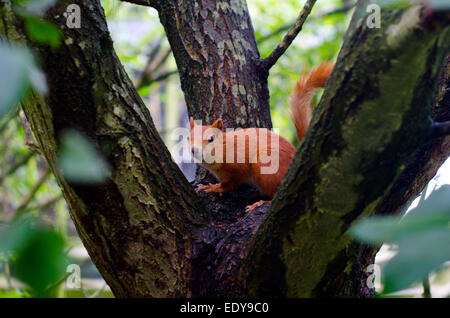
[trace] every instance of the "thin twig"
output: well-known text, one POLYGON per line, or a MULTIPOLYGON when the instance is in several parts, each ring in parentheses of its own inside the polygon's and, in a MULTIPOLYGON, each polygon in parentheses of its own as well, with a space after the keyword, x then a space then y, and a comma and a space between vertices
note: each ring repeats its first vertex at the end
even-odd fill
MULTIPOLYGON (((429 279, 429 275, 427 274, 425 278, 424 278, 422 282, 424 291, 423 293, 423 297, 426 298, 431 298, 430 285, 429 279)), ((430 183, 428 183, 425 187, 421 194, 419 204, 423 203, 426 199, 426 195, 430 187, 430 183)))
POLYGON ((153 84, 151 83, 162 81, 169 77, 178 73, 178 70, 174 70, 167 72, 160 75, 155 78, 150 80, 148 84, 153 84))
MULTIPOLYGON (((350 10, 355 7, 356 3, 349 3, 351 4, 346 4, 341 7, 333 9, 332 10, 321 13, 315 15, 311 15, 308 20, 310 23, 313 19, 314 20, 340 13, 344 13, 350 10)), ((290 29, 294 22, 293 22, 282 26, 276 30, 264 36, 257 40, 258 44, 260 44, 273 37, 277 35, 290 29)))
POLYGON ((3 122, 0 126, 0 135, 8 126, 8 125, 13 118, 17 116, 19 112, 17 108, 15 110, 11 112, 7 115, 4 118, 3 122))
POLYGON ((87 292, 86 293, 83 287, 82 291, 83 293, 86 298, 95 298, 99 296, 107 286, 106 282, 104 282, 101 288, 100 288, 91 295, 88 295, 87 292))
POLYGON ((53 283, 52 283, 45 288, 46 291, 49 292, 53 289, 54 289, 60 285, 64 283, 71 274, 72 273, 65 273, 60 279, 53 283))
POLYGON ((171 51, 172 52, 170 48, 166 50, 163 53, 158 56, 154 57, 153 58, 149 57, 149 60, 145 69, 137 79, 135 85, 137 89, 139 89, 155 81, 154 77, 153 79, 154 74, 158 71, 170 55, 171 51))
POLYGON ((301 11, 295 23, 289 30, 282 40, 269 56, 265 59, 263 61, 266 70, 269 70, 278 60, 285 52, 291 44, 297 35, 298 35, 302 28, 313 7, 317 0, 307 0, 306 4, 301 11))
POLYGON ((423 294, 423 298, 432 298, 431 294, 429 278, 429 275, 425 275, 427 276, 423 279, 423 287, 424 291, 423 294))
POLYGON ((50 199, 45 202, 32 206, 26 208, 26 210, 45 210, 47 209, 63 198, 63 197, 61 194, 50 199))
POLYGON ((47 165, 44 172, 42 174, 36 183, 30 191, 25 197, 22 202, 16 210, 11 220, 15 220, 19 218, 27 209, 26 209, 28 205, 33 199, 35 195, 41 186, 44 184, 48 177, 50 173, 50 169, 48 165, 47 165))
POLYGON ((135 87, 137 88, 139 87, 146 76, 151 65, 154 59, 159 52, 163 41, 163 37, 161 37, 155 41, 155 44, 151 43, 150 51, 148 55, 146 64, 142 71, 137 77, 135 81, 135 87))
POLYGON ((2 185, 5 179, 10 175, 11 175, 17 170, 21 167, 25 165, 35 154, 34 152, 29 152, 19 160, 5 172, 0 180, 0 185, 2 185))
POLYGON ((156 4, 156 0, 121 0, 119 1, 126 2, 134 4, 146 6, 150 6, 152 7, 156 4))
POLYGON ((21 108, 19 114, 25 133, 26 139, 24 145, 33 152, 40 154, 42 154, 40 148, 36 143, 32 134, 30 126, 25 114, 21 108))

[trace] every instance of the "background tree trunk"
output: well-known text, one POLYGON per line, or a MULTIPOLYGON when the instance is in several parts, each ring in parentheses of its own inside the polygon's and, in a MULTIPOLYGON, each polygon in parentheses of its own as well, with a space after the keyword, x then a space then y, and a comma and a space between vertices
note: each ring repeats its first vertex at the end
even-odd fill
POLYGON ((187 1, 170 1, 154 1, 155 8, 158 10, 161 22, 164 27, 176 60, 189 113, 197 119, 204 119, 210 125, 215 118, 223 118, 225 122, 225 127, 271 127, 267 78, 268 72, 262 67, 251 21, 245 0, 229 1, 187 1))
MULTIPOLYGON (((307 134, 271 207, 265 205, 249 214, 244 213, 244 206, 253 202, 251 189, 241 188, 223 196, 195 193, 170 157, 155 129, 147 109, 139 97, 114 52, 100 2, 61 1, 47 13, 47 18, 62 28, 63 42, 58 51, 35 45, 25 38, 20 19, 11 12, 9 1, 1 3, 0 32, 10 39, 28 43, 38 51, 50 86, 50 93, 44 100, 36 95, 24 102, 23 106, 37 140, 62 190, 81 238, 94 262, 116 296, 182 297, 187 296, 370 296, 372 291, 365 286, 365 266, 373 262, 376 249, 357 244, 345 232, 356 218, 376 213, 395 213, 404 208, 423 188, 449 153, 449 138, 432 138, 428 117, 434 100, 432 115, 435 120, 449 120, 449 69, 441 70, 450 42, 447 17, 417 9, 402 10, 383 10, 382 29, 368 29, 365 23, 367 1, 360 1, 332 76, 307 134), (59 172, 56 165, 59 134, 69 126, 82 131, 95 143, 109 161, 114 171, 106 184, 93 186, 68 183, 59 172), (82 8, 82 29, 67 29, 62 14, 68 4, 74 2, 82 8), (414 18, 413 23, 405 23, 405 18, 414 18)), ((258 54, 245 1, 157 1, 135 0, 138 4, 152 5, 158 10, 176 59, 185 96, 190 114, 209 122, 215 117, 224 116, 228 127, 271 126, 267 82, 268 71, 258 54)))

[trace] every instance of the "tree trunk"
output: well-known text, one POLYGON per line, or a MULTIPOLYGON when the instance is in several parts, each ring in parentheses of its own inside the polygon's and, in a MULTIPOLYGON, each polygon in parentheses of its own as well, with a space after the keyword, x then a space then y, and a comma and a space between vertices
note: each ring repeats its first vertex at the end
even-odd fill
POLYGON ((245 0, 228 1, 193 1, 185 0, 179 1, 170 0, 153 2, 158 11, 161 23, 164 27, 176 60, 189 113, 197 119, 204 119, 208 125, 216 118, 223 118, 226 127, 262 127, 271 128, 268 85, 267 80, 268 72, 261 64, 253 29, 245 0))
MULTIPOLYGON (((354 219, 376 213, 396 213, 419 194, 449 154, 448 139, 431 139, 429 116, 439 85, 449 87, 448 75, 440 81, 443 62, 450 49, 450 28, 429 29, 423 24, 421 7, 415 6, 404 12, 382 11, 382 32, 371 29, 364 23, 367 1, 360 1, 348 31, 334 71, 312 121, 311 126, 269 211, 264 222, 250 244, 250 251, 239 277, 247 282, 246 287, 251 295, 281 295, 295 297, 328 296, 365 296, 371 293, 366 283, 369 274, 365 272, 367 266, 374 263, 375 250, 359 244, 346 233, 354 219), (440 153, 432 159, 430 151, 439 147, 440 153), (400 187, 407 182, 410 188, 400 187), (396 27, 403 27, 401 33, 396 27)), ((450 116, 448 96, 446 100, 438 100, 433 112, 442 111, 438 120, 448 120, 450 116)))
MULTIPOLYGON (((61 188, 80 236, 93 261, 116 296, 182 297, 189 294, 188 285, 191 269, 189 258, 192 251, 193 227, 200 223, 199 214, 201 207, 192 188, 171 158, 156 130, 146 107, 135 90, 114 51, 100 3, 92 0, 88 7, 83 0, 78 2, 82 9, 83 27, 79 29, 66 29, 63 13, 72 1, 62 1, 47 13, 47 18, 63 29, 63 42, 60 48, 54 52, 46 47, 34 46, 42 59, 42 66, 47 76, 50 92, 44 100, 34 94, 22 104, 36 138, 61 188), (108 183, 96 186, 68 183, 62 176, 56 165, 59 135, 67 128, 74 128, 86 134, 100 149, 114 170, 108 183)), ((11 39, 23 39, 21 23, 6 5, 2 4, 2 32, 11 39)))
MULTIPOLYGON (((367 1, 360 1, 333 73, 304 140, 299 148, 289 171, 270 208, 265 205, 246 215, 243 208, 251 202, 252 189, 243 187, 221 197, 214 194, 195 193, 174 162, 157 133, 150 116, 115 54, 99 1, 70 1, 60 2, 47 13, 47 18, 62 28, 63 42, 57 52, 34 44, 25 37, 20 19, 12 13, 8 0, 1 3, 0 33, 10 39, 24 42, 38 50, 51 91, 44 99, 34 94, 23 106, 37 140, 62 190, 81 238, 95 264, 117 297, 254 296, 338 296, 369 297, 373 291, 367 287, 365 267, 373 262, 376 248, 360 245, 345 233, 351 223, 359 217, 377 213, 397 213, 417 196, 449 154, 449 137, 435 138, 431 132, 429 116, 438 121, 449 120, 449 68, 450 36, 448 16, 414 7, 407 10, 383 10, 382 29, 369 29, 365 22, 367 1), (73 184, 64 179, 56 165, 59 134, 69 126, 81 130, 96 144, 114 169, 107 183, 95 186, 73 184), (62 15, 68 4, 76 2, 82 8, 82 29, 67 29, 62 15)), ((224 117, 227 127, 271 127, 267 83, 268 71, 258 53, 245 0, 207 1, 170 1, 134 0, 136 4, 153 5, 159 12, 177 62, 183 89, 190 114, 209 123, 215 117, 224 117)))

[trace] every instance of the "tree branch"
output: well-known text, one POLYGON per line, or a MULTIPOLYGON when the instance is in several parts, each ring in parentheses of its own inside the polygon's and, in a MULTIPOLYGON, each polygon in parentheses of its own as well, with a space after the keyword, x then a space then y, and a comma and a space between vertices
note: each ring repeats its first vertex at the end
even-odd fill
MULTIPOLYGON (((383 198, 383 202, 376 209, 375 214, 395 214, 403 212, 404 208, 410 205, 415 198, 422 192, 427 185, 430 179, 434 177, 438 169, 447 159, 450 154, 450 142, 449 138, 429 138, 431 134, 426 134, 428 142, 417 152, 415 156, 408 164, 396 181, 387 195, 383 198)), ((432 98, 429 99, 432 106, 430 114, 432 122, 444 122, 450 120, 450 55, 448 45, 450 42, 450 28, 440 36, 438 43, 443 43, 438 48, 440 54, 436 57, 430 78, 439 80, 437 84, 432 80, 425 86, 430 87, 436 86, 436 95, 434 99, 434 103, 431 103, 432 98), (441 66, 440 60, 444 61, 441 66)))
MULTIPOLYGON (((157 54, 150 54, 147 64, 144 70, 136 80, 136 84, 135 85, 138 90, 143 87, 155 81, 154 77, 156 72, 158 71, 170 55, 171 49, 169 48, 162 53, 157 56, 157 54)), ((167 78, 167 76, 163 78, 167 78)), ((158 79, 161 80, 163 79, 158 79)))
POLYGON ((9 123, 13 118, 17 116, 19 112, 18 108, 16 108, 8 114, 2 118, 2 122, 0 126, 0 133, 1 135, 6 128, 7 128, 9 123))
POLYGON ((40 188, 46 181, 48 177, 50 174, 50 170, 48 166, 46 165, 45 169, 42 173, 40 177, 31 189, 29 193, 25 196, 22 202, 17 208, 12 218, 13 221, 18 219, 25 212, 28 205, 33 199, 35 195, 40 188))
POLYGON ((21 109, 19 113, 20 118, 23 126, 26 138, 24 145, 25 143, 25 145, 29 150, 38 154, 42 154, 39 147, 36 143, 33 136, 27 119, 25 114, 22 109, 21 109))
POLYGON ((148 83, 149 84, 153 84, 151 83, 162 81, 173 75, 178 74, 178 70, 172 70, 174 71, 169 71, 156 76, 156 77, 150 79, 148 83))
POLYGON ((136 87, 139 87, 140 83, 145 76, 151 66, 152 62, 159 52, 164 38, 160 36, 160 38, 156 40, 156 44, 152 45, 151 46, 150 52, 149 52, 146 64, 144 68, 137 77, 135 84, 136 87))
MULTIPOLYGON (((32 47, 40 57, 42 68, 46 75, 50 93, 45 99, 32 92, 23 103, 23 108, 35 137, 62 191, 79 234, 92 259, 116 296, 184 297, 189 295, 189 278, 191 274, 191 265, 189 261, 197 226, 201 219, 199 212, 203 210, 194 191, 174 162, 155 128, 147 108, 139 96, 114 51, 100 1, 62 0, 48 11, 45 18, 62 29, 62 40, 59 49, 54 51, 29 41, 28 45, 32 47), (69 182, 61 174, 57 164, 58 138, 68 128, 76 128, 85 134, 104 156, 114 171, 105 183, 92 185, 69 182), (83 28, 66 28, 66 21, 63 14, 70 3, 78 3, 83 13, 83 28)), ((0 25, 7 22, 8 35, 15 39, 24 39, 26 33, 16 26, 21 26, 20 19, 9 8, 0 2, 0 25)))
POLYGON ((144 6, 148 6, 152 7, 156 5, 156 2, 159 0, 120 0, 120 1, 144 6))
MULTIPOLYGON (((316 15, 312 15, 309 17, 308 22, 333 15, 339 13, 344 13, 349 11, 355 7, 356 3, 349 3, 351 4, 346 4, 341 7, 336 8, 328 11, 327 12, 323 12, 316 15)), ((295 23, 296 22, 292 22, 282 26, 276 30, 258 39, 257 38, 258 44, 260 44, 282 32, 284 32, 290 29, 295 23)))
MULTIPOLYGON (((391 214, 404 207, 407 198, 415 198, 416 194, 405 187, 397 205, 389 208, 384 201, 399 190, 397 181, 418 151, 428 144, 429 109, 422 107, 424 101, 432 101, 437 90, 430 90, 429 87, 437 88, 441 68, 450 44, 450 28, 424 29, 420 23, 420 11, 416 5, 403 11, 401 17, 382 11, 386 27, 378 30, 369 29, 365 23, 367 1, 360 1, 347 33, 334 70, 320 103, 314 113, 310 127, 264 220, 253 238, 240 271, 239 280, 246 282, 245 289, 251 295, 301 297, 352 295, 358 289, 361 295, 371 296, 371 291, 365 283, 368 274, 363 271, 372 262, 378 248, 361 245, 346 233, 353 221, 381 210, 391 214), (389 25, 402 26, 402 32, 390 32, 389 25), (373 65, 377 65, 377 72, 373 71, 373 65)), ((415 177, 430 167, 417 165, 408 172, 415 177)), ((450 145, 442 142, 441 152, 448 153, 450 145)), ((423 163, 434 161, 426 156, 423 163)), ((427 173, 427 181, 433 177, 427 173)), ((430 170, 439 168, 433 165, 430 170)))
POLYGON ((263 60, 263 65, 268 71, 278 60, 285 52, 291 44, 295 38, 301 30, 314 5, 317 0, 307 0, 307 1, 300 13, 295 23, 289 30, 282 40, 268 57, 263 60))
POLYGON ((34 152, 29 152, 21 158, 16 162, 15 162, 13 166, 12 166, 5 172, 0 181, 0 185, 3 184, 4 180, 10 175, 11 175, 18 169, 26 164, 36 153, 34 152))
POLYGON ((423 295, 422 293, 423 298, 432 298, 430 287, 430 285, 429 274, 427 274, 425 278, 424 278, 422 282, 423 288, 423 295))
POLYGON ((58 195, 54 197, 47 200, 47 201, 39 203, 35 205, 26 207, 26 210, 39 210, 37 211, 45 210, 49 208, 53 205, 64 198, 63 197, 62 195, 58 195))

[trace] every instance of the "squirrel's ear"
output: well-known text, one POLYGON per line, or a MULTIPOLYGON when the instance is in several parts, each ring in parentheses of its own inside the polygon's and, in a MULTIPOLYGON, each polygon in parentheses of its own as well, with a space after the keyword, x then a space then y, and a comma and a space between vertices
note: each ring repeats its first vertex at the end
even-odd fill
POLYGON ((220 118, 216 120, 212 125, 212 127, 216 128, 220 130, 223 130, 223 120, 220 118))
POLYGON ((190 120, 190 128, 193 129, 194 125, 195 125, 193 117, 191 115, 190 120))

